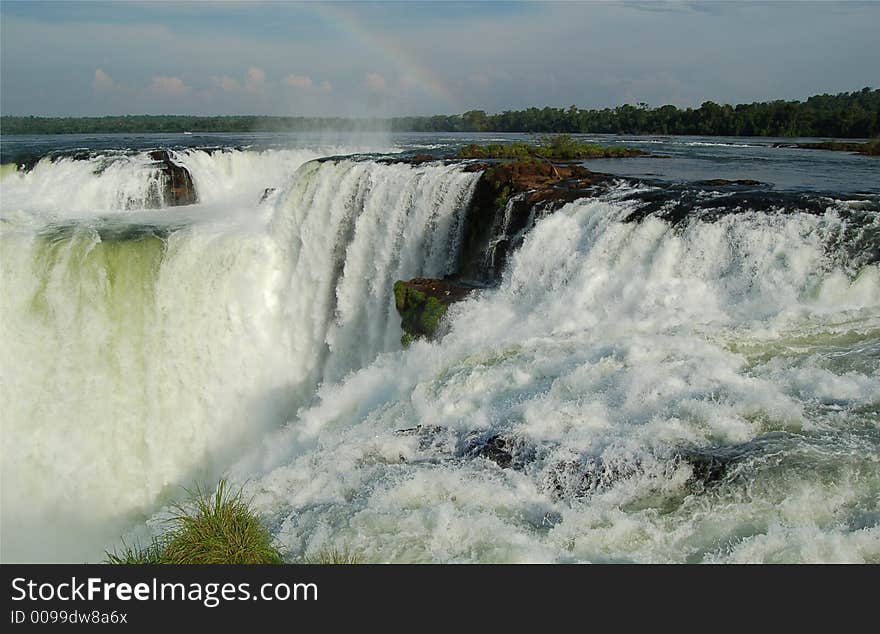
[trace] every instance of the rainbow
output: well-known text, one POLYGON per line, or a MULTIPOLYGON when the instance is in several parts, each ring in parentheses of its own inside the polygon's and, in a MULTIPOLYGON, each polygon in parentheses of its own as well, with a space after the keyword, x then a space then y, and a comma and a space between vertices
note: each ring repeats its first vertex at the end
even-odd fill
POLYGON ((411 51, 407 51, 389 38, 381 36, 367 29, 353 13, 340 6, 320 3, 308 3, 308 8, 332 27, 338 29, 378 54, 390 64, 398 69, 402 75, 427 94, 441 101, 450 107, 452 112, 458 112, 459 108, 458 101, 447 85, 448 84, 432 70, 423 64, 418 63, 411 51))

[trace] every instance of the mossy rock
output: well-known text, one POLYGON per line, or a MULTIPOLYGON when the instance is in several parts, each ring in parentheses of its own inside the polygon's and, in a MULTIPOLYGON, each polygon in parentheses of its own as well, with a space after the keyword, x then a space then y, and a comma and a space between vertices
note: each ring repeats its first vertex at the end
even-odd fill
POLYGON ((470 292, 471 288, 450 281, 421 278, 416 278, 409 281, 397 281, 394 285, 395 306, 402 318, 401 327, 404 332, 400 343, 407 348, 415 339, 422 338, 432 339, 437 335, 441 322, 451 303, 461 300, 470 292))

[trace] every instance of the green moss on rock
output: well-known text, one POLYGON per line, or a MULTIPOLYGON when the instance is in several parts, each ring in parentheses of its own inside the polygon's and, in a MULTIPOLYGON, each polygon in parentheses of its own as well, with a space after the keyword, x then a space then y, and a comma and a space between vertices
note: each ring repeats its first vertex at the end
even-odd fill
POLYGON ((448 309, 449 304, 464 298, 471 289, 467 287, 445 280, 417 278, 409 281, 397 281, 394 285, 395 306, 402 318, 401 327, 404 332, 400 343, 406 348, 417 338, 434 338, 438 332, 440 324, 448 309))

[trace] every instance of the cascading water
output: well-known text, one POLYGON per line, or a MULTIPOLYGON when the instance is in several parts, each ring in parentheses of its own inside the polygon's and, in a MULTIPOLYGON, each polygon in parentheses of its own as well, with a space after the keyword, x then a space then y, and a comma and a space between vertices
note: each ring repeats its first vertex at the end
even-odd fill
MULTIPOLYGON (((445 337, 402 350, 392 291, 394 280, 461 273, 460 251, 468 236, 468 206, 480 175, 439 163, 411 165, 353 159, 311 160, 347 153, 343 147, 308 150, 176 150, 169 156, 191 174, 199 204, 149 210, 163 181, 148 152, 125 152, 41 161, 31 172, 3 173, 0 226, 0 406, 2 420, 2 560, 96 561, 124 535, 134 539, 163 528, 161 506, 194 482, 210 483, 225 472, 244 487, 290 559, 325 548, 353 550, 369 561, 880 561, 880 266, 880 210, 871 195, 844 201, 784 192, 753 200, 684 185, 677 190, 622 184, 549 213, 513 214, 510 206, 475 241, 467 266, 505 250, 502 282, 454 305, 444 319, 445 337)), ((502 271, 486 270, 474 278, 490 280, 502 271)))
MULTIPOLYGON (((74 156, 43 157, 33 168, 3 175, 3 213, 6 218, 16 215, 35 215, 38 222, 44 222, 48 219, 81 218, 167 207, 162 170, 150 151, 93 153, 85 158, 74 156)), ((265 189, 284 187, 298 167, 308 161, 328 154, 345 153, 345 148, 329 148, 251 151, 232 149, 188 149, 168 152, 169 158, 189 171, 201 201, 223 213, 235 208, 250 209, 256 205, 265 189)))
MULTIPOLYGON (((11 175, 15 182, 3 185, 2 263, 1 406, 3 413, 3 559, 40 560, 100 559, 103 549, 159 502, 180 493, 179 486, 217 477, 246 447, 254 445, 308 401, 320 381, 337 379, 399 344, 399 320, 394 313, 390 288, 396 278, 451 273, 469 195, 478 175, 436 165, 413 167, 352 161, 309 163, 292 173, 308 155, 286 157, 188 151, 174 157, 190 170, 202 203, 193 207, 108 215, 103 205, 120 200, 104 172, 78 169, 76 177, 100 193, 80 198, 75 209, 64 208, 60 198, 23 204, 16 187, 38 193, 37 180, 65 183, 67 173, 11 175), (269 185, 283 189, 267 203, 258 204, 261 190, 269 185), (225 186, 237 192, 232 198, 212 191, 225 186)), ((42 171, 71 169, 66 160, 41 166, 42 171)), ((130 177, 139 184, 153 177, 134 167, 130 177)), ((123 191, 137 187, 122 179, 123 191)))
POLYGON ((830 203, 826 214, 734 212, 710 222, 695 218, 675 226, 657 217, 625 221, 641 204, 625 186, 596 199, 576 201, 538 222, 513 257, 502 284, 454 307, 448 316, 450 330, 441 343, 416 342, 411 349, 383 356, 341 382, 322 386, 315 401, 234 470, 291 558, 328 548, 350 550, 370 561, 472 562, 477 561, 879 561, 878 497, 880 493, 880 270, 875 260, 853 260, 840 240, 876 251, 879 222, 876 210, 854 211, 843 203, 830 203))
POLYGON ((161 206, 161 174, 154 162, 145 152, 133 155, 99 155, 87 160, 79 160, 73 157, 43 158, 30 170, 6 174, 3 179, 3 209, 5 215, 18 211, 34 210, 40 213, 48 212, 59 217, 74 217, 85 214, 123 210, 138 210, 148 208, 152 198, 161 206))

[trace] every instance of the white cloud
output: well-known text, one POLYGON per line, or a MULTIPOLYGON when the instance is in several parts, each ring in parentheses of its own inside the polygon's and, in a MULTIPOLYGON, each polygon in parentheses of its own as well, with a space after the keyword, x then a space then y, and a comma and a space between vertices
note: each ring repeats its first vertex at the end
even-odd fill
POLYGON ((294 88, 303 89, 307 89, 313 87, 313 82, 312 78, 306 75, 302 75, 290 74, 281 81, 286 85, 294 88))
POLYGON ((227 92, 235 92, 241 89, 241 87, 238 81, 231 77, 225 75, 221 77, 213 77, 212 80, 216 86, 227 92))
POLYGON ((113 87, 114 83, 111 77, 106 72, 99 68, 95 70, 92 85, 94 89, 109 89, 113 87))
POLYGON ((186 94, 191 90, 179 77, 159 76, 152 77, 152 82, 150 86, 150 90, 158 94, 169 96, 178 96, 186 94))
POLYGON ((247 72, 243 82, 227 75, 211 77, 211 81, 215 86, 228 93, 246 92, 255 93, 263 93, 266 87, 266 74, 263 69, 256 67, 250 67, 247 72))
POLYGON ((324 80, 318 83, 312 77, 305 75, 290 74, 281 80, 282 84, 301 91, 307 91, 321 93, 329 93, 333 91, 333 86, 330 81, 324 80))
MULTIPOLYGON (((233 21, 212 26, 210 16, 192 9, 191 25, 176 16, 165 15, 165 3, 145 3, 143 23, 107 25, 106 21, 38 21, 4 13, 0 23, 3 64, 1 99, 4 113, 71 115, 187 107, 200 114, 269 113, 296 108, 296 113, 358 115, 358 108, 386 98, 388 114, 428 114, 481 108, 490 112, 539 105, 615 106, 632 98, 656 104, 697 105, 707 99, 730 103, 775 98, 802 98, 814 93, 853 90, 876 83, 875 25, 880 3, 810 4, 810 10, 794 12, 778 5, 747 3, 721 20, 703 11, 641 11, 614 3, 542 3, 510 10, 480 12, 468 19, 411 19, 403 14, 390 24, 365 10, 351 8, 379 42, 389 38, 406 54, 398 65, 359 39, 314 29, 294 17, 310 10, 291 4, 265 6, 248 3, 248 9, 270 15, 287 12, 296 35, 242 29, 233 21), (188 100, 173 101, 148 90, 153 76, 187 77, 188 100), (310 60, 296 75, 313 80, 308 89, 285 83, 293 60, 310 60), (413 66, 454 89, 452 98, 425 88, 422 72, 413 74, 413 66), (201 90, 211 91, 210 105, 197 101, 201 90), (848 33, 846 38, 817 37, 825 32, 848 33), (397 78, 410 76, 412 84, 397 78)), ((156 91, 181 90, 180 86, 159 82, 156 91)))
POLYGON ((264 70, 256 67, 250 67, 247 72, 247 80, 245 85, 246 89, 255 92, 262 92, 265 85, 266 75, 264 70))

